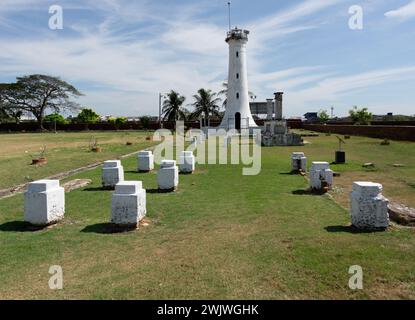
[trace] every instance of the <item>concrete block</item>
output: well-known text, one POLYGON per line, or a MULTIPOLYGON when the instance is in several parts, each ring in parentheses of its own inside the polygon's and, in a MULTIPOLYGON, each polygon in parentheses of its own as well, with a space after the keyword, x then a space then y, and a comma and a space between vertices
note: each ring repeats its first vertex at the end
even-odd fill
POLYGON ((193 173, 195 170, 195 158, 192 151, 183 151, 180 156, 179 159, 179 169, 180 173, 193 173))
POLYGON ((327 162, 313 162, 310 171, 310 185, 311 189, 316 190, 322 190, 325 188, 331 189, 333 184, 333 172, 329 167, 329 163, 327 162))
POLYGON ((116 185, 120 182, 124 181, 124 172, 123 167, 120 160, 110 160, 104 162, 104 166, 102 170, 102 186, 105 188, 115 188, 116 185))
POLYGON ((354 182, 352 191, 350 195, 351 216, 352 224, 359 229, 386 229, 389 225, 389 217, 388 208, 389 200, 382 195, 382 185, 377 183, 369 182, 354 182))
POLYGON ((149 172, 153 170, 154 168, 154 156, 152 152, 150 151, 142 151, 138 153, 138 171, 141 172, 149 172))
POLYGON ((56 223, 64 218, 65 208, 65 193, 64 188, 60 187, 59 180, 39 180, 29 184, 27 190, 24 195, 25 205, 24 220, 36 226, 45 226, 56 223))
POLYGON ((176 161, 172 160, 163 160, 159 169, 157 175, 158 186, 160 190, 174 190, 177 188, 179 181, 179 170, 177 164, 176 166, 176 161))
POLYGON ((293 152, 292 155, 291 160, 292 158, 292 171, 298 171, 307 172, 307 159, 304 154, 303 152, 293 152))
POLYGON ((115 188, 115 191, 112 196, 112 210, 111 223, 123 227, 136 227, 139 223, 146 215, 146 190, 142 189, 142 181, 127 181, 118 183, 115 188))

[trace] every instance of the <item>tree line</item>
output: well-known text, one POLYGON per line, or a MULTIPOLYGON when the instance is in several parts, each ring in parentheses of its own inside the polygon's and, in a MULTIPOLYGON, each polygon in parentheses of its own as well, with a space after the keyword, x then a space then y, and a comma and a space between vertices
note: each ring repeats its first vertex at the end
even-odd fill
MULTIPOLYGON (((36 74, 27 76, 18 77, 14 83, 0 83, 0 122, 9 121, 14 121, 18 123, 25 113, 34 117, 37 121, 40 130, 44 130, 44 122, 66 123, 69 121, 61 115, 65 112, 80 112, 77 116, 71 119, 72 122, 84 123, 93 123, 99 121, 100 116, 96 112, 91 109, 85 108, 81 108, 79 104, 75 102, 75 99, 83 95, 79 90, 67 82, 59 78, 45 75, 36 74)), ((224 89, 218 93, 213 92, 210 90, 201 88, 193 97, 193 102, 187 105, 193 107, 193 111, 189 111, 184 105, 186 98, 173 90, 168 93, 163 102, 162 115, 163 121, 191 120, 203 118, 207 122, 212 117, 221 118, 220 110, 221 106, 226 106, 226 99, 222 102, 221 96, 226 96, 227 90, 226 84, 224 84, 224 89)), ((108 118, 109 123, 120 124, 126 122, 126 118, 108 118)), ((142 117, 144 121, 149 121, 149 117, 142 117)))

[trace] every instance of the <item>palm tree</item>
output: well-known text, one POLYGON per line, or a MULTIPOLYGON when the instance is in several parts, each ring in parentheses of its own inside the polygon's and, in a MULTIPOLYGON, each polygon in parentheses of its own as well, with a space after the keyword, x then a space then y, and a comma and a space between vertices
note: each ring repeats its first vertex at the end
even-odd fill
POLYGON ((167 98, 163 103, 163 110, 162 110, 164 117, 163 119, 169 121, 173 121, 175 122, 181 119, 185 120, 186 116, 185 115, 185 110, 182 106, 186 98, 173 90, 171 90, 171 91, 168 95, 167 93, 167 98))
POLYGON ((218 95, 210 90, 202 89, 198 89, 198 94, 194 95, 193 97, 195 101, 192 105, 196 110, 192 113, 192 118, 197 118, 204 114, 205 124, 208 123, 210 115, 219 116, 219 112, 221 99, 216 96, 218 95))

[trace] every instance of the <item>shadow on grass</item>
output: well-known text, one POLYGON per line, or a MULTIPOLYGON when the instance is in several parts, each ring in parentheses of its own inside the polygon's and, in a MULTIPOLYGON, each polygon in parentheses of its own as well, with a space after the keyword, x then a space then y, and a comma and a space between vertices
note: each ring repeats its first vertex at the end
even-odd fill
POLYGON ((383 232, 386 230, 382 228, 378 229, 368 230, 365 230, 359 229, 351 225, 349 226, 343 226, 337 225, 339 226, 331 226, 325 227, 325 230, 330 233, 342 233, 361 234, 365 234, 372 233, 383 232))
POLYGON ((114 188, 110 188, 96 187, 88 187, 90 188, 86 188, 81 191, 91 192, 108 191, 114 191, 114 188))
POLYGON ((164 190, 160 189, 146 189, 146 193, 151 194, 159 194, 168 193, 172 193, 176 191, 175 189, 168 189, 164 190))
POLYGON ((110 234, 123 233, 129 232, 137 230, 137 226, 130 226, 120 227, 113 225, 115 224, 107 223, 99 223, 92 225, 88 226, 81 230, 81 232, 86 233, 110 234))
POLYGON ((323 195, 328 192, 324 191, 307 189, 298 189, 300 190, 296 190, 292 191, 292 194, 295 195, 308 195, 319 196, 323 195))
POLYGON ((14 221, 10 222, 7 222, 1 225, 0 226, 0 232, 34 232, 43 230, 47 227, 40 227, 34 226, 29 223, 22 221, 14 221))

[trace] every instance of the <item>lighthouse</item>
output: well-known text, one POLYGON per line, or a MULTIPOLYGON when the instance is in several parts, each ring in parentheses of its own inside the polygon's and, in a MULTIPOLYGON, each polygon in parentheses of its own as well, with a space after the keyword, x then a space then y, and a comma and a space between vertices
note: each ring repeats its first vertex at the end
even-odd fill
POLYGON ((225 114, 220 127, 227 130, 234 129, 238 130, 253 128, 257 127, 250 110, 248 85, 246 47, 247 47, 249 31, 236 28, 228 31, 226 41, 229 46, 229 69, 227 87, 227 102, 225 114))

